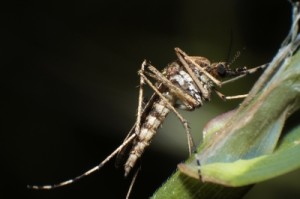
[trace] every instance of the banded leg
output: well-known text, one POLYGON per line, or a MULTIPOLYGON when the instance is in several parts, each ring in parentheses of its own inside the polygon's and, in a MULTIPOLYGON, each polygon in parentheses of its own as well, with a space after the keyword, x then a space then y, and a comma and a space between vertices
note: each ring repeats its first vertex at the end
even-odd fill
POLYGON ((117 148, 98 165, 92 168, 80 175, 72 179, 68 180, 52 185, 41 185, 43 186, 35 185, 27 185, 27 188, 32 189, 52 189, 68 185, 69 184, 71 184, 91 174, 100 169, 109 161, 124 147, 133 140, 136 136, 136 134, 133 134, 126 140, 117 148))
POLYGON ((247 97, 249 95, 247 94, 238 95, 232 96, 227 96, 223 94, 215 89, 214 90, 215 92, 221 99, 225 101, 227 100, 242 99, 247 97))
MULTIPOLYGON (((247 69, 245 70, 241 69, 240 73, 241 74, 237 76, 222 82, 221 81, 221 85, 223 85, 233 82, 246 76, 249 75, 253 74, 257 72, 266 68, 269 64, 269 63, 265 64, 249 69, 247 69)), ((235 69, 238 71, 239 69, 240 68, 235 69)), ((243 68, 245 68, 244 66, 243 68)))
MULTIPOLYGON (((135 134, 137 134, 138 135, 140 131, 141 121, 142 112, 143 98, 143 86, 145 82, 144 83, 144 78, 140 77, 139 95, 138 102, 137 118, 135 128, 135 134)), ((146 60, 144 60, 141 66, 141 71, 143 72, 145 68, 146 62, 146 60)))
MULTIPOLYGON (((136 122, 134 126, 135 129, 133 134, 129 133, 122 144, 108 156, 99 164, 80 175, 75 177, 75 178, 51 185, 40 185, 42 186, 36 185, 28 185, 27 187, 30 189, 52 189, 68 185, 73 183, 91 174, 100 169, 109 161, 131 142, 134 140, 138 133, 140 129, 140 125, 142 112, 143 92, 143 88, 144 82, 143 78, 140 79, 139 100, 138 105, 137 118, 136 122)), ((134 183, 137 174, 136 172, 135 176, 132 181, 130 186, 132 187, 134 183)), ((146 63, 144 60, 141 67, 141 70, 144 70, 144 67, 146 63)), ((131 189, 129 189, 129 191, 128 196, 130 193, 131 189)), ((132 132, 133 129, 129 131, 132 132)))

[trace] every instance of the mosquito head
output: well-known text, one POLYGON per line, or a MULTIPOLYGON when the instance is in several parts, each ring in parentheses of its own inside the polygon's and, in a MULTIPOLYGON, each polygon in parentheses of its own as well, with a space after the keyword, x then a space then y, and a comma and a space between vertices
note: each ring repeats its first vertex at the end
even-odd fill
POLYGON ((219 77, 224 78, 222 77, 226 77, 227 74, 229 69, 225 62, 221 62, 219 63, 218 63, 216 67, 216 71, 219 77))
POLYGON ((210 73, 215 77, 219 79, 228 77, 232 77, 237 76, 243 74, 247 71, 247 68, 245 67, 233 69, 232 70, 226 62, 219 62, 217 63, 213 63, 211 68, 211 72, 210 73))
POLYGON ((211 69, 210 73, 215 77, 219 79, 220 78, 222 78, 227 77, 228 73, 230 70, 228 66, 225 62, 217 62, 219 63, 214 63, 211 65, 211 69))

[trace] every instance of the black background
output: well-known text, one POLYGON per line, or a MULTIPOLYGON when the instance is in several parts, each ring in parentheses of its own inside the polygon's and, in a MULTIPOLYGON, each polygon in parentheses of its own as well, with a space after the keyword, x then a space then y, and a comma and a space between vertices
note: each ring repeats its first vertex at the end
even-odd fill
MULTIPOLYGON (((0 137, 1 176, 0 199, 17 197, 28 198, 124 198, 131 179, 124 179, 122 170, 116 170, 112 161, 100 171, 70 186, 49 191, 37 191, 25 189, 27 184, 49 184, 74 177, 95 165, 119 145, 135 120, 139 80, 137 72, 143 59, 148 58, 159 70, 175 58, 174 47, 180 47, 189 54, 205 56, 214 61, 231 61, 237 51, 241 51, 241 56, 233 62, 233 67, 246 65, 250 67, 269 62, 290 28, 290 4, 285 0, 227 1, 217 0, 185 1, 173 0, 155 1, 88 1, 78 2, 54 1, 14 1, 2 6, 1 39, 1 79, 2 83, 1 110, 2 123, 0 137)), ((174 116, 170 118, 159 132, 170 136, 159 135, 142 158, 142 169, 132 193, 132 198, 148 198, 175 169, 177 164, 187 158, 187 151, 184 130, 174 116), (171 127, 177 125, 180 138, 172 139, 177 135, 171 127)), ((295 198, 300 197, 299 186, 295 179, 299 178, 299 171, 289 175, 255 187, 246 198, 280 198, 284 197, 295 198)), ((236 106, 239 102, 222 102, 214 97, 213 101, 201 109, 191 113, 184 113, 192 124, 192 130, 198 142, 203 123, 212 117, 236 106)), ((239 94, 248 91, 258 74, 223 89, 225 94, 239 94)))

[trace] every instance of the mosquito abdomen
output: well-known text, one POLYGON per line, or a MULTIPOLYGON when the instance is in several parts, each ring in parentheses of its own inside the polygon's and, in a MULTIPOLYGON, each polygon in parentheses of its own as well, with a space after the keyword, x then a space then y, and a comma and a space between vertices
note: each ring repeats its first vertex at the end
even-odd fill
MULTIPOLYGON (((124 166, 125 173, 125 177, 126 177, 134 166, 136 162, 140 157, 144 151, 146 147, 150 144, 154 136, 157 132, 157 129, 160 127, 167 115, 170 111, 163 99, 160 99, 156 102, 154 102, 152 109, 149 113, 144 122, 131 150, 128 158, 127 161, 124 166)), ((173 96, 171 95, 166 94, 168 98, 173 98, 173 96)))

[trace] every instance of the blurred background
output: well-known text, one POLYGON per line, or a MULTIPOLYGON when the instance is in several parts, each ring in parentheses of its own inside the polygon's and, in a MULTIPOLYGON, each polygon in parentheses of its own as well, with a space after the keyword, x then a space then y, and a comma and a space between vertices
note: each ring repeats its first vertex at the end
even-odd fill
MULTIPOLYGON (((113 161, 109 163, 100 171, 70 186, 49 191, 37 191, 25 189, 27 184, 51 184, 72 178, 96 165, 115 149, 122 141, 135 121, 137 104, 139 78, 137 72, 143 59, 149 59, 159 70, 175 59, 174 47, 179 47, 191 55, 205 56, 212 61, 232 61, 235 55, 240 52, 240 56, 232 63, 232 67, 246 66, 250 68, 270 61, 288 32, 291 20, 291 8, 287 0, 260 0, 244 1, 232 0, 222 1, 196 0, 186 1, 173 0, 131 1, 61 1, 12 1, 2 6, 1 41, 1 121, 0 143, 1 171, 0 199, 18 197, 35 199, 54 198, 124 198, 132 178, 124 179, 123 169, 115 170, 113 161)), ((175 170, 177 164, 188 157, 188 149, 184 129, 176 117, 170 113, 152 144, 142 157, 142 169, 132 192, 132 198, 148 198, 175 170)), ((300 198, 299 171, 255 186, 245 198, 300 198)), ((193 112, 182 112, 190 124, 192 133, 197 144, 201 141, 201 132, 205 123, 217 115, 236 107, 241 101, 224 102, 214 95, 211 102, 193 112)), ((259 75, 257 74, 223 87, 221 91, 227 95, 247 93, 259 75)), ((295 115, 287 122, 288 129, 300 121, 295 115)), ((150 98, 152 91, 146 88, 146 95, 150 98)))

